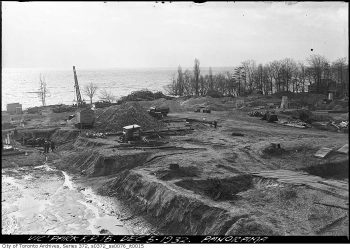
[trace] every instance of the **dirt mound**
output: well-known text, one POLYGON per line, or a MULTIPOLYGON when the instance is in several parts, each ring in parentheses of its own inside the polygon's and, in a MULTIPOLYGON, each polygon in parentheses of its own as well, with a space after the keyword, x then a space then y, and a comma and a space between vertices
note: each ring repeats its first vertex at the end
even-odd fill
POLYGON ((127 101, 136 101, 149 100, 153 100, 163 98, 168 99, 172 99, 172 97, 164 95, 161 91, 155 92, 150 91, 146 89, 147 90, 143 90, 135 91, 126 96, 122 97, 120 101, 118 102, 123 103, 127 101))
POLYGON ((88 176, 105 176, 114 174, 122 171, 127 169, 131 169, 141 165, 146 160, 149 155, 148 153, 144 152, 126 154, 126 155, 106 153, 111 155, 108 156, 104 155, 93 149, 89 149, 84 151, 78 152, 74 152, 66 156, 59 164, 60 169, 66 169, 72 172, 78 172, 88 176))
POLYGON ((183 101, 181 104, 184 108, 190 111, 192 111, 198 108, 203 107, 207 108, 214 111, 224 111, 226 110, 234 107, 234 105, 232 101, 230 102, 228 98, 213 98, 209 96, 204 97, 192 98, 183 101))
POLYGON ((40 138, 51 139, 52 135, 56 132, 58 128, 50 128, 46 129, 28 129, 18 130, 16 135, 15 133, 15 139, 20 141, 23 138, 40 138))
POLYGON ((126 103, 116 106, 112 106, 107 108, 97 117, 96 122, 96 129, 104 131, 121 131, 123 127, 129 125, 136 124, 140 125, 143 130, 156 129, 162 128, 165 125, 149 115, 145 109, 138 103, 126 103))
POLYGON ((143 107, 148 109, 149 108, 153 106, 161 108, 164 107, 168 107, 170 112, 171 113, 175 113, 184 112, 185 110, 186 109, 182 106, 181 105, 178 100, 172 99, 174 100, 170 100, 163 98, 161 98, 156 100, 150 101, 139 101, 139 102, 143 107))
POLYGON ((66 130, 60 129, 58 130, 57 130, 52 134, 51 139, 52 140, 58 144, 64 143, 75 140, 79 135, 79 130, 66 130))

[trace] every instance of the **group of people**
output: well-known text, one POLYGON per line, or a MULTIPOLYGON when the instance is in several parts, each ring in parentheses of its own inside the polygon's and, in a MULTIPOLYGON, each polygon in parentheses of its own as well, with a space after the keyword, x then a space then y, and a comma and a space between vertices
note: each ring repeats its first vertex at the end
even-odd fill
POLYGON ((53 141, 45 140, 44 145, 43 143, 44 153, 49 153, 50 148, 52 152, 54 151, 55 147, 55 145, 53 141))

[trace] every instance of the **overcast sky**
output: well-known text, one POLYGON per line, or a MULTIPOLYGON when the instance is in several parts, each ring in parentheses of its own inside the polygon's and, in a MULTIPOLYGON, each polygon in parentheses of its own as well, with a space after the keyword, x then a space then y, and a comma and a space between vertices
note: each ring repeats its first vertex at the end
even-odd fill
POLYGON ((163 67, 192 66, 194 58, 198 58, 203 66, 237 66, 242 60, 253 59, 259 63, 263 63, 287 57, 302 60, 312 54, 322 54, 332 61, 340 57, 348 57, 348 4, 343 2, 305 2, 294 4, 289 4, 282 2, 259 3, 245 2, 237 3, 231 2, 194 4, 190 3, 109 2, 105 3, 101 2, 2 2, 2 67, 21 67, 66 68, 76 64, 81 68, 146 67, 163 67))

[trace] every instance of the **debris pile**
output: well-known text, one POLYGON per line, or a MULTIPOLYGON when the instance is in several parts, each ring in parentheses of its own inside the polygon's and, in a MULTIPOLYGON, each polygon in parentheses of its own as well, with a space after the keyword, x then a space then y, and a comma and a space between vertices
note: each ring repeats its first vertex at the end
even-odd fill
POLYGON ((106 138, 106 134, 105 133, 97 132, 87 132, 83 135, 86 137, 91 138, 106 138))
POLYGON ((64 105, 60 105, 56 106, 51 110, 55 113, 70 112, 72 112, 76 110, 76 108, 72 106, 64 105))
POLYGON ((331 121, 327 124, 335 128, 337 132, 348 132, 349 121, 331 121))
POLYGON ((295 127, 297 128, 301 128, 303 129, 311 127, 308 123, 298 120, 289 120, 287 121, 281 121, 280 124, 287 126, 295 127))
POLYGON ((254 117, 263 117, 264 115, 262 112, 258 111, 252 111, 248 113, 249 116, 254 117))
POLYGON ((164 125, 163 123, 150 116, 147 112, 140 104, 136 103, 126 103, 116 106, 112 106, 106 109, 97 117, 96 122, 96 128, 100 131, 121 131, 123 127, 132 124, 137 124, 141 126, 143 130, 158 129, 163 127, 164 125))
POLYGON ((147 90, 141 90, 139 91, 135 91, 130 94, 126 96, 122 97, 119 103, 123 103, 127 101, 138 101, 149 100, 153 100, 163 98, 168 99, 172 99, 172 97, 167 96, 162 93, 161 91, 155 92, 154 92, 147 90))

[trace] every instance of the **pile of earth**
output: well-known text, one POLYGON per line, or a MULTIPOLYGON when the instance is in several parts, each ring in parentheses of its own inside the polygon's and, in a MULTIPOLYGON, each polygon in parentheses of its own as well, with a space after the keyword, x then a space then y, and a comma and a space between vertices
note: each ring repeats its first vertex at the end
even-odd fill
POLYGON ((204 96, 206 97, 194 97, 186 100, 181 103, 181 106, 187 110, 190 111, 196 110, 198 108, 203 108, 201 107, 208 108, 214 111, 224 111, 228 109, 232 108, 235 106, 232 98, 227 97, 223 98, 213 98, 209 96, 204 96))
POLYGON ((147 112, 138 102, 132 103, 128 103, 128 102, 120 105, 108 107, 101 114, 97 116, 96 121, 96 128, 101 131, 121 131, 124 126, 131 125, 135 124, 140 125, 142 130, 158 129, 163 127, 164 124, 151 116, 147 112))
POLYGON ((122 99, 119 100, 119 104, 124 103, 128 101, 136 101, 149 100, 153 100, 162 98, 169 99, 167 100, 172 99, 172 97, 164 95, 161 91, 155 92, 154 92, 147 90, 142 90, 138 91, 135 91, 126 96, 120 98, 122 99))
POLYGON ((170 100, 164 98, 160 98, 152 101, 141 101, 139 102, 142 106, 146 108, 155 107, 159 108, 168 107, 170 113, 175 113, 184 112, 186 109, 180 104, 178 100, 174 99, 170 100))

